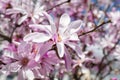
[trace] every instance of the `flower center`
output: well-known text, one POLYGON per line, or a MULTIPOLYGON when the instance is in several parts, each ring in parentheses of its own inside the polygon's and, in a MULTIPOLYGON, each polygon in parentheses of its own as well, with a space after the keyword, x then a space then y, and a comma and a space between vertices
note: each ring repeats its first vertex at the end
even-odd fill
POLYGON ((27 57, 24 57, 21 61, 22 66, 26 66, 28 64, 29 60, 27 57))
POLYGON ((58 42, 62 41, 62 39, 60 35, 58 34, 57 40, 58 42))

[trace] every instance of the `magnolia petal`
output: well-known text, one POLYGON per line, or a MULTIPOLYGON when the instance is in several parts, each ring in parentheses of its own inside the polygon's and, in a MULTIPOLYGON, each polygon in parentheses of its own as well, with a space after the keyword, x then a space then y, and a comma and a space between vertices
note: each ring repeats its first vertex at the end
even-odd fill
POLYGON ((66 47, 65 49, 65 53, 64 57, 65 61, 65 65, 68 71, 71 71, 72 67, 71 64, 72 66, 72 60, 70 55, 66 47))
POLYGON ((22 65, 21 66, 19 62, 14 62, 16 63, 11 63, 8 68, 9 71, 11 72, 15 72, 19 71, 22 65))
POLYGON ((25 74, 24 76, 24 72, 25 71, 21 70, 18 72, 18 76, 17 80, 25 80, 26 78, 25 74))
POLYGON ((23 22, 28 18, 28 15, 26 15, 22 17, 18 20, 18 23, 19 25, 23 22))
POLYGON ((48 19, 50 23, 51 27, 53 33, 56 33, 57 30, 53 19, 48 13, 44 12, 43 13, 48 19))
POLYGON ((25 55, 29 55, 25 53, 30 53, 32 48, 32 44, 31 46, 30 44, 23 41, 24 42, 20 42, 22 43, 18 46, 18 55, 16 56, 20 57, 24 57, 25 55))
POLYGON ((44 78, 44 74, 43 76, 40 71, 38 70, 40 69, 33 69, 32 71, 35 77, 36 78, 40 78, 38 77, 44 78))
POLYGON ((28 79, 29 80, 34 80, 35 77, 33 72, 32 71, 28 69, 28 70, 25 71, 26 76, 28 79))
POLYGON ((44 31, 50 33, 48 34, 52 33, 52 30, 50 25, 44 25, 36 24, 33 24, 29 25, 30 28, 37 29, 44 31))
POLYGON ((14 14, 12 13, 16 14, 21 12, 20 11, 13 9, 7 9, 6 12, 6 14, 10 15, 8 14, 14 14))
POLYGON ((56 43, 58 54, 61 59, 64 55, 64 51, 65 53, 64 48, 64 43, 63 42, 59 42, 57 43, 56 43))
POLYGON ((76 48, 76 44, 72 42, 68 41, 66 41, 65 44, 72 48, 74 51, 76 48))
POLYGON ((75 33, 71 35, 69 39, 69 40, 74 41, 79 41, 79 39, 77 33, 75 33))
POLYGON ((72 48, 74 51, 75 49, 75 53, 76 52, 78 56, 81 56, 82 54, 81 50, 82 52, 80 45, 80 43, 76 43, 68 41, 66 41, 65 44, 72 48))
POLYGON ((30 60, 28 64, 27 63, 27 68, 30 69, 34 68, 34 67, 38 66, 38 63, 34 60, 30 60))
POLYGON ((71 22, 69 26, 70 34, 74 33, 80 30, 84 23, 80 20, 76 20, 76 21, 71 22))
POLYGON ((68 27, 68 25, 70 22, 71 21, 69 15, 65 13, 61 16, 60 20, 59 25, 58 33, 62 35, 64 32, 64 30, 65 32, 68 27))
POLYGON ((68 14, 64 13, 61 17, 60 19, 60 23, 59 24, 64 26, 61 27, 65 27, 69 25, 67 24, 69 24, 71 20, 68 14))
POLYGON ((39 53, 41 57, 49 50, 51 49, 54 43, 51 41, 47 41, 49 42, 44 43, 42 47, 40 48, 40 52, 39 53))
POLYGON ((30 41, 39 43, 47 41, 51 38, 51 35, 49 35, 45 33, 33 32, 34 33, 30 33, 26 35, 23 39, 25 41, 30 41))

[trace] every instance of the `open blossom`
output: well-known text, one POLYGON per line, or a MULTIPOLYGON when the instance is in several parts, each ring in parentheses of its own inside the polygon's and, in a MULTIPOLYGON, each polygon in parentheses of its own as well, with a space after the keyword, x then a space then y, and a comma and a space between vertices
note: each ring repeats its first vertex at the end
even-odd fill
MULTIPOLYGON (((33 71, 36 78, 45 78, 46 76, 50 76, 48 75, 52 72, 50 71, 54 71, 55 68, 53 67, 56 66, 58 63, 59 65, 59 60, 54 50, 50 50, 52 51, 48 51, 41 56, 38 60, 39 67, 38 65, 38 67, 33 69, 32 71, 33 71)), ((42 54, 41 51, 40 54, 42 54)))
MULTIPOLYGON (((34 43, 29 42, 31 43, 24 42, 20 43, 17 48, 17 52, 15 51, 10 50, 10 52, 14 52, 12 53, 8 53, 8 52, 1 57, 0 58, 1 63, 0 66, 2 72, 8 72, 6 73, 13 72, 18 72, 18 80, 24 80, 28 79, 29 80, 33 80, 35 78, 46 78, 50 73, 50 72, 54 70, 54 66, 57 64, 59 64, 59 58, 57 56, 55 51, 54 50, 50 50, 52 46, 52 42, 50 41, 40 44, 34 43)), ((9 52, 9 49, 8 50, 9 52)))
POLYGON ((18 20, 18 24, 20 24, 26 20, 26 19, 30 18, 31 19, 33 23, 37 23, 39 20, 42 15, 43 17, 43 14, 42 14, 44 11, 44 7, 42 6, 41 5, 39 0, 37 0, 36 4, 31 0, 27 0, 27 5, 26 2, 25 4, 26 0, 22 0, 19 2, 18 3, 22 2, 20 3, 22 4, 13 5, 13 7, 9 9, 6 10, 6 14, 9 14, 7 15, 11 14, 15 15, 13 14, 22 14, 21 18, 18 20))
POLYGON ((108 15, 110 18, 113 24, 114 25, 120 22, 120 11, 112 11, 114 12, 110 12, 108 15))
POLYGON ((65 52, 64 48, 65 46, 65 44, 69 46, 75 50, 75 46, 76 48, 75 44, 73 44, 74 42, 79 41, 79 39, 77 33, 80 29, 82 25, 83 27, 83 24, 81 20, 77 20, 70 23, 71 20, 70 19, 69 15, 65 13, 61 16, 59 23, 59 24, 60 25, 56 26, 51 16, 46 13, 44 13, 45 15, 48 19, 50 23, 50 25, 33 24, 30 25, 30 27, 39 29, 43 32, 36 32, 30 33, 24 37, 24 41, 31 41, 40 43, 43 42, 47 41, 51 39, 53 40, 57 47, 57 49, 59 56, 59 57, 63 57, 65 52))
POLYGON ((5 67, 4 65, 3 72, 5 69, 4 68, 6 67, 6 71, 9 72, 18 72, 18 80, 24 80, 28 78, 27 75, 24 74, 27 74, 29 71, 32 75, 34 73, 31 71, 34 67, 38 65, 35 59, 36 58, 35 55, 36 55, 35 52, 31 52, 32 48, 32 45, 30 44, 28 44, 24 42, 23 42, 18 46, 17 50, 18 49, 17 53, 13 53, 10 55, 7 54, 3 55, 3 60, 5 57, 6 63, 5 61, 6 66, 5 67), (8 60, 10 61, 7 61, 8 60))

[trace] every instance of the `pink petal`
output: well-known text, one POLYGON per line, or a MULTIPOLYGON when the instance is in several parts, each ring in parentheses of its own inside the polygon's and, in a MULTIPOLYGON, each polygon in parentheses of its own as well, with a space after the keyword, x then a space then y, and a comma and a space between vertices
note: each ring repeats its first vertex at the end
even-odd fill
POLYGON ((34 69, 32 70, 35 77, 37 78, 41 77, 39 78, 44 78, 44 74, 43 76, 42 73, 38 70, 40 69, 34 69))
POLYGON ((82 51, 80 47, 80 43, 76 43, 67 41, 66 43, 65 41, 65 44, 72 48, 72 49, 76 51, 76 52, 79 57, 85 55, 81 53, 83 52, 82 51))
POLYGON ((19 62, 14 62, 16 63, 11 63, 8 68, 9 71, 12 72, 16 72, 20 70, 21 66, 19 62))
POLYGON ((27 66, 28 69, 31 69, 39 65, 38 64, 36 61, 32 60, 30 60, 27 66))
POLYGON ((58 54, 61 59, 64 55, 64 51, 65 53, 64 48, 64 43, 63 42, 59 42, 57 43, 56 43, 58 54))
POLYGON ((51 49, 54 43, 51 41, 44 43, 42 47, 40 48, 40 52, 39 53, 41 57, 49 50, 51 49))
POLYGON ((26 80, 24 73, 21 69, 18 73, 18 77, 17 80, 26 80))
POLYGON ((23 41, 24 42, 20 42, 22 43, 18 46, 18 57, 24 57, 26 55, 23 53, 30 53, 32 49, 32 45, 30 45, 30 44, 23 41))
POLYGON ((66 47, 65 49, 65 53, 64 57, 65 61, 65 65, 68 71, 71 71, 72 67, 71 64, 72 66, 72 60, 70 54, 67 49, 66 47))
POLYGON ((51 38, 51 35, 49 35, 45 33, 33 32, 34 33, 30 33, 26 35, 23 39, 25 41, 30 41, 39 43, 47 41, 51 38))

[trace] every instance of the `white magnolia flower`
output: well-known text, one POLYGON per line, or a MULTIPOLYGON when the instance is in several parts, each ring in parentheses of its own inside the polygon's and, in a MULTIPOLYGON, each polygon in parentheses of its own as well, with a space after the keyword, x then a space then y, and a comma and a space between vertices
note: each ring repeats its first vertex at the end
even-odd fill
POLYGON ((27 0, 27 4, 26 2, 25 4, 26 0, 22 0, 24 1, 19 2, 19 4, 13 5, 13 8, 9 9, 6 10, 7 15, 8 14, 12 14, 21 13, 22 14, 22 18, 21 16, 19 20, 18 19, 18 24, 20 24, 26 20, 27 18, 31 18, 32 22, 35 23, 40 20, 40 17, 43 16, 44 8, 45 7, 41 5, 39 0, 36 1, 36 3, 32 2, 34 1, 28 0, 27 0))
POLYGON ((81 20, 77 20, 70 23, 71 20, 70 19, 69 15, 65 13, 61 16, 59 23, 59 26, 55 26, 55 22, 54 24, 52 17, 46 13, 44 13, 45 15, 48 19, 50 23, 50 25, 46 25, 34 24, 30 25, 30 27, 35 28, 42 30, 42 32, 36 32, 30 33, 24 37, 24 41, 28 41, 39 42, 37 43, 48 41, 50 39, 52 39, 56 45, 57 46, 57 50, 59 55, 59 57, 63 57, 63 56, 65 52, 64 48, 64 44, 66 44, 72 48, 75 49, 76 47, 74 43, 72 42, 76 41, 80 41, 79 40, 77 33, 80 29, 83 24, 81 20), (44 32, 46 33, 43 33, 44 32))
POLYGON ((114 25, 120 22, 118 22, 120 19, 120 11, 114 11, 116 12, 111 12, 109 13, 109 17, 110 17, 113 24, 114 25))

